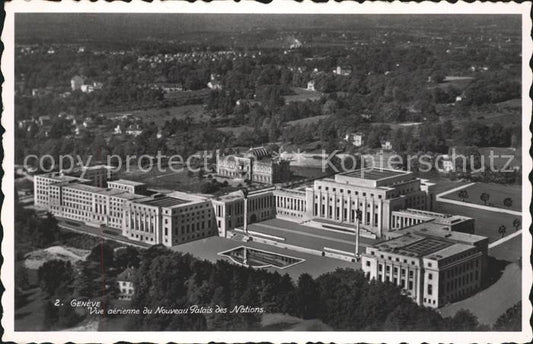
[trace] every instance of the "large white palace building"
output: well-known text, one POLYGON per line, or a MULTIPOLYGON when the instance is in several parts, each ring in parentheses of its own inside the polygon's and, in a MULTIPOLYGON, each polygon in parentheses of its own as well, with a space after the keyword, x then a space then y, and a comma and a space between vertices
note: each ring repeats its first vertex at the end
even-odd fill
POLYGON ((411 172, 376 169, 366 169, 339 174, 291 188, 270 187, 250 192, 238 191, 217 197, 165 190, 148 189, 145 184, 126 180, 102 181, 102 174, 98 173, 98 181, 55 173, 34 176, 34 191, 35 207, 46 209, 58 217, 81 222, 91 226, 108 228, 129 239, 153 245, 161 244, 169 247, 211 236, 230 237, 238 233, 247 233, 248 224, 275 218, 279 218, 320 228, 355 232, 358 213, 361 236, 383 240, 366 249, 362 257, 362 269, 369 278, 392 282, 402 287, 418 304, 430 307, 438 307, 472 293, 482 286, 486 262, 488 239, 474 234, 474 220, 463 216, 436 213, 431 210, 435 199, 432 183, 416 178, 411 172))
POLYGON ((95 186, 92 180, 55 173, 44 174, 35 176, 34 189, 35 205, 48 210, 58 216, 82 222, 94 226, 104 226, 122 230, 123 235, 131 239, 153 244, 173 245, 211 235, 227 236, 228 232, 244 225, 277 217, 296 222, 312 222, 316 226, 332 229, 354 231, 357 211, 361 212, 361 235, 372 238, 387 238, 389 234, 408 226, 429 221, 448 223, 450 229, 473 232, 473 224, 471 219, 440 214, 431 212, 434 200, 433 185, 414 176, 411 172, 377 169, 367 169, 336 174, 333 178, 326 178, 292 188, 271 187, 251 192, 246 196, 248 218, 244 219, 245 197, 241 190, 218 197, 201 196, 175 191, 147 190, 146 184, 125 180, 106 181, 107 187, 95 186))

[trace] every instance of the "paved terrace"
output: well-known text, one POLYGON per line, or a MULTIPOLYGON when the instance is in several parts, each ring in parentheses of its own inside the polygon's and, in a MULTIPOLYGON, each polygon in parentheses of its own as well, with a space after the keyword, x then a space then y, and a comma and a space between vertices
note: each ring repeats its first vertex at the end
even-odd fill
MULTIPOLYGON (((263 234, 265 239, 271 236, 282 239, 274 240, 287 244, 321 251, 326 248, 348 252, 355 252, 355 235, 337 231, 321 229, 307 226, 292 222, 279 219, 274 219, 252 224, 247 228, 253 233, 263 234)), ((360 237, 360 253, 364 252, 365 248, 376 241, 360 237)))

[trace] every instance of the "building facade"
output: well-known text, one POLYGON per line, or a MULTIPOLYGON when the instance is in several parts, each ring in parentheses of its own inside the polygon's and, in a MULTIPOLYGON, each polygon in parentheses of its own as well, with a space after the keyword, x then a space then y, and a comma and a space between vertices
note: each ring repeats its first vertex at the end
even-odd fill
POLYGON ((390 282, 401 287, 417 304, 429 307, 436 308, 461 299, 473 294, 483 286, 486 273, 486 263, 488 247, 488 238, 475 235, 451 231, 438 224, 421 224, 404 230, 396 237, 367 248, 362 257, 362 268, 367 278, 390 282))
MULTIPOLYGON (((239 227, 244 227, 245 223, 244 219, 245 197, 241 191, 237 191, 211 200, 214 211, 216 226, 218 229, 218 235, 222 237, 226 237, 229 231, 239 227)), ((274 218, 276 214, 275 201, 275 197, 271 189, 267 190, 262 190, 255 192, 251 192, 246 196, 247 220, 246 224, 263 221, 269 219, 274 218)))
POLYGON ((221 156, 219 151, 217 151, 216 158, 216 168, 218 176, 235 179, 249 180, 253 182, 268 184, 272 184, 285 182, 290 179, 290 162, 286 160, 272 158, 272 154, 264 147, 250 149, 247 153, 243 154, 221 156))
POLYGON ((162 244, 169 247, 215 235, 216 231, 212 205, 208 199, 180 192, 173 192, 164 195, 134 200, 126 204, 124 211, 125 223, 123 227, 122 235, 132 240, 145 242, 151 244, 162 244))
POLYGON ((125 191, 130 193, 139 194, 146 192, 146 184, 139 182, 132 181, 128 180, 121 179, 113 181, 108 181, 107 183, 107 187, 113 189, 125 191))
POLYGON ((120 273, 116 278, 119 291, 118 296, 118 300, 124 300, 128 301, 132 299, 135 292, 134 282, 135 270, 132 268, 128 268, 120 273))
POLYGON ((36 206, 47 210, 56 216, 67 219, 80 222, 93 227, 106 227, 119 230, 123 236, 135 241, 143 242, 154 245, 161 244, 168 246, 173 246, 181 243, 203 238, 217 234, 211 201, 207 198, 180 192, 153 192, 151 196, 132 192, 132 190, 146 192, 145 184, 122 180, 108 183, 110 187, 104 188, 91 185, 92 181, 58 174, 37 175, 34 182, 35 192, 34 198, 36 206))
POLYGON ((361 211, 362 218, 361 223, 362 229, 373 234, 377 237, 381 237, 392 228, 392 211, 412 208, 426 210, 431 210, 434 197, 433 185, 415 177, 413 173, 404 171, 383 169, 364 169, 338 174, 333 178, 317 179, 312 186, 306 189, 306 198, 307 214, 309 218, 320 219, 345 225, 351 228, 355 227, 357 211, 361 211))

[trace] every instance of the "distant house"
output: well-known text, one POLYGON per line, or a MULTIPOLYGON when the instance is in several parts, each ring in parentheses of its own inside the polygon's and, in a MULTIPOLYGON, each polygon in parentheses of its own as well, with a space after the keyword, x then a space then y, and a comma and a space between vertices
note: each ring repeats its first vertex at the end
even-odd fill
POLYGON ((222 88, 222 83, 221 85, 220 81, 214 80, 210 81, 209 81, 207 85, 210 89, 215 90, 221 90, 222 88))
POLYGON ((333 71, 334 74, 344 76, 349 76, 352 72, 352 71, 351 67, 341 66, 337 66, 333 71))
POLYGON ((128 135, 135 136, 133 137, 139 136, 142 132, 142 130, 139 124, 133 124, 129 126, 125 132, 128 135))
POLYGON ((314 80, 310 80, 307 84, 307 90, 314 91, 315 91, 315 82, 314 80))
POLYGON ((384 140, 382 141, 381 142, 381 148, 384 150, 392 150, 392 143, 388 140, 384 140))
POLYGON ((96 90, 102 89, 103 85, 103 83, 94 81, 96 82, 83 84, 81 85, 80 90, 85 93, 91 93, 95 91, 96 90))
POLYGON ((439 167, 443 173, 449 173, 454 171, 455 170, 454 163, 450 155, 446 154, 441 156, 441 166, 439 166, 439 167))
POLYGON ((73 91, 80 90, 81 90, 81 86, 83 85, 85 80, 84 79, 83 77, 76 75, 71 80, 71 88, 73 91))
POLYGON ((116 278, 119 290, 118 296, 119 300, 131 300, 135 292, 134 283, 135 270, 132 268, 128 268, 120 273, 116 278))
POLYGON ((87 93, 92 93, 94 90, 94 86, 92 85, 86 84, 81 85, 81 88, 80 88, 82 92, 87 93))
POLYGON ((83 127, 88 128, 94 127, 94 120, 92 118, 88 117, 86 117, 83 122, 83 124, 82 122, 83 127))
POLYGON ((51 119, 50 116, 46 115, 43 115, 38 117, 38 123, 42 126, 47 124, 50 123, 51 119))
POLYGON ((115 135, 119 135, 123 133, 122 128, 120 124, 118 124, 114 129, 114 133, 115 135))
POLYGON ((363 145, 364 143, 363 137, 363 133, 359 132, 355 133, 349 133, 345 135, 345 141, 352 144, 357 147, 359 147, 363 145))

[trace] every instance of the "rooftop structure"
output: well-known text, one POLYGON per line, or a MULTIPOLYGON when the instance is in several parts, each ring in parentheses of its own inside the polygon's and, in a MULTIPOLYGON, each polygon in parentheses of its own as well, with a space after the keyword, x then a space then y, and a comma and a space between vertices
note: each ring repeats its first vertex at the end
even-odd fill
POLYGON ((186 203, 190 202, 189 201, 177 198, 170 197, 166 196, 162 196, 162 197, 153 198, 140 200, 136 202, 138 202, 146 205, 162 207, 171 207, 179 205, 186 203))

